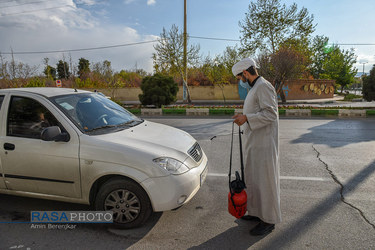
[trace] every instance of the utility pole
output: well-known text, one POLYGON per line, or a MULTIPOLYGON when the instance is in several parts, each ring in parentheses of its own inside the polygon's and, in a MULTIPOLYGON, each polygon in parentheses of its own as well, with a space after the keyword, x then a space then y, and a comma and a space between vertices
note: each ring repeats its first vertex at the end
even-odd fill
POLYGON ((186 87, 187 83, 187 0, 184 0, 184 34, 183 32, 184 40, 184 45, 183 58, 184 76, 185 79, 183 79, 183 102, 185 103, 187 99, 187 91, 186 87))

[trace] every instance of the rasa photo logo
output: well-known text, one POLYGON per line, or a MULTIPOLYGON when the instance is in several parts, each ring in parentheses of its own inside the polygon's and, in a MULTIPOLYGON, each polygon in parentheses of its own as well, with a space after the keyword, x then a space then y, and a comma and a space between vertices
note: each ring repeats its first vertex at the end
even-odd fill
POLYGON ((113 211, 31 211, 30 222, 36 225, 32 224, 31 228, 40 229, 75 229, 76 225, 70 225, 77 223, 113 223, 113 211), (61 225, 61 223, 65 223, 67 225, 61 225), (55 225, 51 223, 57 223, 55 225), (49 225, 43 225, 47 223, 49 225))

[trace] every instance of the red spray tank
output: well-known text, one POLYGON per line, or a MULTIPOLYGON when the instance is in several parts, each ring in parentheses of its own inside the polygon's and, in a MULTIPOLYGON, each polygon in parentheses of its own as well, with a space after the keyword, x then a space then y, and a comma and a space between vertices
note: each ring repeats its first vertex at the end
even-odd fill
POLYGON ((228 210, 231 215, 237 218, 241 218, 246 213, 247 209, 247 194, 245 190, 244 191, 245 186, 243 182, 239 177, 239 175, 237 171, 236 172, 236 180, 232 181, 230 184, 231 186, 230 191, 228 194, 228 210))

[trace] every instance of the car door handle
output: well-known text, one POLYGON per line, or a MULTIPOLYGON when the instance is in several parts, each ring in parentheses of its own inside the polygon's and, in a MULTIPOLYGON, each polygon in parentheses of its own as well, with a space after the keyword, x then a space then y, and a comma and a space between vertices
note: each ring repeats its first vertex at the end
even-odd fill
POLYGON ((15 145, 10 143, 4 143, 4 149, 7 150, 14 150, 15 149, 15 145))

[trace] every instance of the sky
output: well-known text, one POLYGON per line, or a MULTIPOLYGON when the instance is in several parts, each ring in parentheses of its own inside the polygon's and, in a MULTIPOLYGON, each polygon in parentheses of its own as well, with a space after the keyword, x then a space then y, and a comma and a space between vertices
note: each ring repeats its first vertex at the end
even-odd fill
MULTIPOLYGON (((164 28, 168 31, 174 23, 182 32, 183 28, 184 0, 0 0, 0 53, 5 60, 10 61, 12 50, 15 61, 37 66, 41 73, 44 68, 43 58, 49 58, 49 65, 55 65, 60 60, 71 61, 76 65, 81 57, 88 59, 91 64, 106 60, 110 61, 115 71, 125 70, 143 69, 149 72, 153 71, 151 58, 154 48, 155 42, 164 28), (25 52, 34 52, 30 54, 18 54, 25 52), (67 50, 74 50, 69 52, 61 52, 67 50), (44 52, 56 51, 50 54, 44 52), (102 49, 90 49, 107 47, 102 49)), ((295 2, 300 10, 304 6, 313 15, 316 26, 316 30, 313 35, 323 35, 328 37, 330 43, 351 45, 339 45, 343 50, 354 48, 357 59, 355 66, 359 72, 369 72, 375 63, 375 28, 373 17, 375 10, 375 2, 371 0, 313 0, 281 0, 282 4, 290 5, 295 2)), ((241 35, 239 24, 244 18, 251 0, 187 0, 187 31, 190 36, 238 40, 241 35)), ((200 45, 202 56, 214 56, 222 53, 227 46, 240 46, 240 42, 224 40, 210 40, 198 38, 191 38, 188 43, 200 45)))

